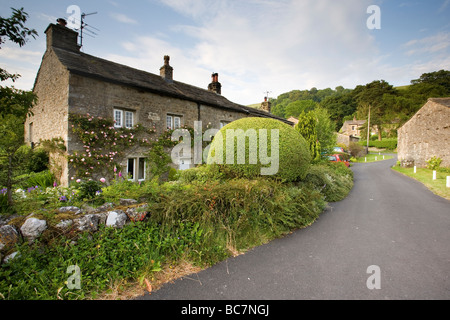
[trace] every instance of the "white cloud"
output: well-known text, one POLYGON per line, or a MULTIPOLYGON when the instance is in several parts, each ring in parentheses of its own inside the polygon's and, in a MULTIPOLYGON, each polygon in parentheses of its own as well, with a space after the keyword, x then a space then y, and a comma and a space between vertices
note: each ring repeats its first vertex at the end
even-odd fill
POLYGON ((139 23, 135 20, 129 17, 124 14, 120 13, 110 13, 110 16, 117 21, 121 23, 130 24, 137 24, 139 23))
POLYGON ((440 32, 440 33, 420 39, 415 39, 411 40, 404 44, 404 46, 407 50, 405 54, 408 56, 423 54, 432 54, 436 53, 441 52, 450 47, 450 32, 440 32))
POLYGON ((194 24, 186 26, 177 26, 179 31, 194 39, 195 45, 189 52, 189 56, 195 59, 194 64, 221 74, 224 95, 237 102, 248 104, 262 99, 264 90, 271 90, 275 95, 294 89, 302 88, 336 86, 345 82, 352 86, 355 79, 364 79, 366 66, 371 63, 376 48, 366 26, 366 11, 369 1, 348 2, 334 1, 246 1, 198 1, 164 0, 163 2, 178 12, 194 19, 194 24))

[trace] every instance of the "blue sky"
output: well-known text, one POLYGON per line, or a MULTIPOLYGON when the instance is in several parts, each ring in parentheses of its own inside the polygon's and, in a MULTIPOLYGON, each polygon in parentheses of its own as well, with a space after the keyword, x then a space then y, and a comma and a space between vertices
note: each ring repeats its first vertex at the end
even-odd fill
POLYGON ((175 80, 206 88, 213 72, 219 73, 219 80, 222 84, 222 94, 230 100, 242 104, 261 103, 267 90, 272 98, 293 89, 332 88, 341 85, 348 88, 382 79, 396 86, 406 85, 423 73, 450 69, 450 0, 217 0, 68 0, 0 0, 0 17, 10 17, 10 7, 24 7, 29 16, 28 27, 36 29, 40 36, 35 40, 31 39, 22 49, 8 42, 0 48, 0 67, 23 76, 14 84, 18 88, 28 90, 32 88, 45 48, 45 28, 59 17, 69 17, 67 10, 70 5, 76 5, 85 13, 99 12, 95 15, 86 17, 86 21, 97 34, 95 38, 85 35, 83 52, 158 74, 165 55, 170 55, 175 80), (378 5, 381 14, 380 29, 369 29, 366 22, 371 16, 366 9, 371 5, 378 5))

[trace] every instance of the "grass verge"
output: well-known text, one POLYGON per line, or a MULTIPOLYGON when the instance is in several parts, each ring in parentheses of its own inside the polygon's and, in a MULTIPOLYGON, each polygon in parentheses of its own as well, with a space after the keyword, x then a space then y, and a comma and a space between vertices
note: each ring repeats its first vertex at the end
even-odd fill
POLYGON ((392 169, 396 171, 414 179, 420 182, 426 186, 430 190, 434 193, 446 199, 450 200, 450 188, 446 188, 446 177, 450 175, 449 173, 441 172, 437 171, 436 175, 437 179, 433 181, 433 170, 425 168, 417 168, 417 172, 414 174, 414 168, 405 168, 398 166, 394 166, 392 169))
POLYGON ((352 162, 362 163, 366 163, 379 161, 388 160, 393 158, 393 156, 389 155, 377 154, 379 153, 373 154, 374 153, 370 154, 366 155, 368 156, 357 158, 357 160, 352 162))

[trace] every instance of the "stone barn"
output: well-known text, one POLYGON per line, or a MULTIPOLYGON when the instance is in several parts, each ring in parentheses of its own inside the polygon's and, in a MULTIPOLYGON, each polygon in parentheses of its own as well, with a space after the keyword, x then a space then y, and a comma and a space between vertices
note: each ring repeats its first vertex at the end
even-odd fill
MULTIPOLYGON (((183 83, 175 80, 169 56, 164 57, 163 65, 156 74, 122 65, 81 52, 78 43, 78 33, 66 27, 64 20, 58 18, 58 24, 50 24, 46 30, 47 47, 36 78, 33 91, 38 97, 38 102, 33 108, 33 114, 25 122, 25 142, 36 146, 42 141, 59 139, 64 142, 66 150, 65 155, 54 156, 55 167, 59 170, 57 177, 61 184, 67 186, 74 175, 73 167, 67 157, 77 152, 89 154, 88 146, 81 144, 72 130, 71 115, 87 115, 115 120, 114 126, 122 129, 140 126, 151 128, 159 135, 170 129, 175 129, 186 126, 194 127, 194 121, 201 121, 204 127, 219 129, 228 123, 244 117, 269 117, 291 124, 286 120, 270 114, 270 106, 267 102, 262 104, 263 110, 259 110, 231 102, 222 95, 222 84, 218 81, 218 73, 213 73, 211 83, 202 88, 183 83)), ((144 154, 149 150, 136 147, 128 152, 122 159, 117 159, 121 172, 130 174, 134 181, 145 180, 146 159, 144 154)), ((193 163, 188 158, 182 169, 191 167, 193 163)), ((95 180, 100 176, 92 175, 95 180)))
POLYGON ((428 164, 425 162, 434 156, 442 159, 441 167, 450 167, 450 98, 430 98, 424 106, 407 122, 398 130, 398 159, 403 166, 411 166, 424 167, 428 164))

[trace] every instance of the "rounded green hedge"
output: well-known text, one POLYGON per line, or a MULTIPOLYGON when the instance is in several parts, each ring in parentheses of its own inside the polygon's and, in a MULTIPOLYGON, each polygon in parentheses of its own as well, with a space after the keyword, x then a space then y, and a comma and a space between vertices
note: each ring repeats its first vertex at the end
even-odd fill
POLYGON ((286 181, 295 181, 303 179, 306 175, 308 171, 311 159, 307 143, 300 133, 290 126, 280 121, 274 119, 250 117, 237 120, 223 127, 211 142, 207 164, 218 163, 229 174, 239 177, 252 178, 263 175, 271 176, 286 181), (238 155, 243 153, 239 147, 245 139, 245 163, 238 162, 238 155), (267 151, 260 153, 260 136, 264 137, 265 131, 266 135, 267 151), (227 157, 227 140, 233 148, 229 153, 229 158, 234 148, 234 160, 231 164, 227 157), (256 139, 257 143, 257 148, 249 148, 250 142, 256 139), (278 155, 278 168, 276 165, 275 155, 278 155), (229 139, 227 139, 227 132, 230 133, 229 139), (234 145, 232 138, 231 134, 234 135, 234 145), (267 152, 267 158, 263 157, 267 152), (276 148, 278 143, 278 153, 276 148), (261 129, 267 129, 262 132, 261 129))

